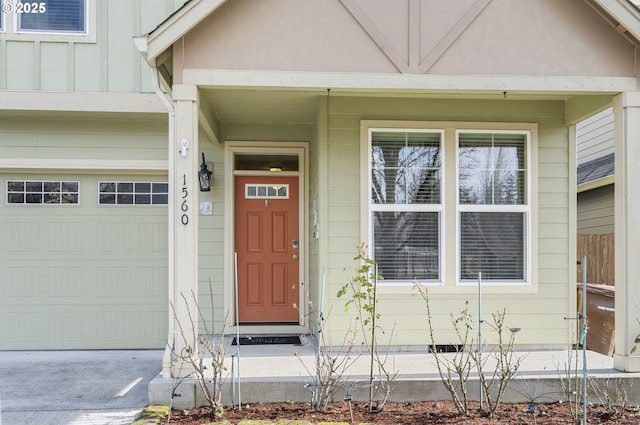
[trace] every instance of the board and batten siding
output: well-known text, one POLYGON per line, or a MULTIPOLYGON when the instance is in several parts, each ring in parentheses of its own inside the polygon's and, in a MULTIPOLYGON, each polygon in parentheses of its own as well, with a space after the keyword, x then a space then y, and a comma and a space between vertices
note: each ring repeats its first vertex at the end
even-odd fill
POLYGON ((89 30, 94 36, 95 42, 79 41, 77 36, 70 36, 67 42, 59 37, 54 41, 48 41, 46 36, 15 37, 10 33, 0 35, 0 90, 84 92, 113 92, 146 93, 152 92, 149 67, 144 62, 134 45, 132 38, 150 31, 185 2, 181 0, 89 0, 89 8, 95 8, 96 21, 94 26, 90 26, 89 30))
POLYGON ((612 108, 608 108, 582 121, 576 125, 577 153, 577 164, 579 165, 604 156, 614 152, 614 117, 612 108))
MULTIPOLYGON (((332 99, 329 130, 327 175, 329 183, 328 204, 328 278, 326 311, 332 311, 327 323, 328 332, 325 336, 335 343, 341 341, 345 331, 354 325, 355 311, 344 312, 345 298, 337 298, 338 289, 353 276, 356 264, 353 259, 357 252, 356 245, 361 242, 361 220, 368 220, 361 216, 360 202, 361 172, 365 174, 366 164, 360 164, 360 120, 438 121, 538 123, 538 140, 537 151, 539 163, 531 165, 538 168, 538 291, 524 296, 518 291, 483 294, 483 310, 487 316, 506 307, 508 325, 523 328, 516 338, 517 344, 543 344, 547 346, 566 346, 571 334, 570 325, 565 319, 575 299, 568 289, 574 259, 569 258, 571 231, 568 196, 571 191, 569 167, 570 160, 569 133, 564 118, 564 102, 538 101, 540 102, 412 99, 379 99, 348 97, 332 99)), ((409 288, 399 292, 381 291, 379 298, 380 325, 387 333, 378 337, 382 340, 390 337, 396 345, 419 345, 428 343, 425 302, 409 288), (393 328, 397 335, 390 335, 393 328)), ((472 313, 477 314, 477 293, 448 293, 441 291, 431 295, 435 333, 441 344, 456 343, 443 335, 452 337, 450 313, 460 312, 467 300, 472 313)), ((456 166, 450 157, 446 162, 447 167, 456 166)), ((455 244, 456 240, 446 240, 446 244, 455 244)))

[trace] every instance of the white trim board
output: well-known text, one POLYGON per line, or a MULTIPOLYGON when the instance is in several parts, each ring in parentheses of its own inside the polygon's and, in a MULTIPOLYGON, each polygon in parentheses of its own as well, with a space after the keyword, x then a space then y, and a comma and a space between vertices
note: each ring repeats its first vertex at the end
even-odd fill
POLYGON ((183 73, 183 84, 192 84, 205 87, 254 87, 271 88, 314 89, 326 91, 327 87, 340 90, 383 92, 411 91, 415 93, 437 92, 474 93, 492 92, 501 96, 506 92, 507 96, 512 92, 560 94, 580 94, 589 93, 612 94, 635 91, 637 79, 633 77, 547 76, 450 75, 355 73, 327 72, 301 72, 277 71, 185 69, 183 73))
POLYGON ((0 171, 13 172, 63 172, 78 171, 86 173, 115 173, 138 174, 157 174, 166 175, 168 171, 168 160, 105 160, 71 159, 9 158, 0 158, 0 171))
POLYGON ((25 91, 3 91, 0 97, 0 110, 17 110, 71 112, 108 112, 131 113, 159 113, 166 114, 166 109, 156 94, 119 93, 75 92, 47 92, 25 91))

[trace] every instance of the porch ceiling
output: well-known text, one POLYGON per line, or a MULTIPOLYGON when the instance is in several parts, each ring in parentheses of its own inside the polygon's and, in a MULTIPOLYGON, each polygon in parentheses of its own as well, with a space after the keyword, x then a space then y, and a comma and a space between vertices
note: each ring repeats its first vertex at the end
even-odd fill
POLYGON ((217 121, 224 123, 246 124, 244 123, 259 124, 275 123, 284 124, 310 124, 315 123, 318 97, 327 94, 320 91, 291 91, 224 89, 207 89, 203 91, 216 114, 217 121))
MULTIPOLYGON (((319 98, 327 96, 327 90, 312 88, 295 89, 291 88, 261 88, 257 87, 243 88, 234 87, 230 88, 202 88, 202 93, 210 104, 218 122, 222 124, 273 124, 296 125, 313 125, 316 121, 319 98)), ((577 94, 573 92, 551 92, 499 91, 471 92, 465 91, 437 92, 417 90, 357 90, 331 89, 330 94, 331 98, 342 97, 436 99, 463 99, 500 100, 506 98, 510 100, 553 101, 569 101, 583 95, 593 95, 594 93, 577 94)), ((613 96, 616 92, 606 93, 600 92, 600 96, 613 96)))

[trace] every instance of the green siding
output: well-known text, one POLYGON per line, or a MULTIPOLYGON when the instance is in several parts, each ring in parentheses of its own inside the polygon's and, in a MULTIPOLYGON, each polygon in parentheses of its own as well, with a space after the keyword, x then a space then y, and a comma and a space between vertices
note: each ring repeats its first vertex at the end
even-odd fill
POLYGON ((167 334, 167 206, 103 206, 97 204, 97 183, 102 180, 167 181, 163 176, 126 176, 30 173, 26 174, 6 174, 0 174, 0 184, 6 188, 6 180, 78 180, 80 184, 80 205, 5 205, 0 211, 0 230, 3 237, 0 241, 0 331, 4 337, 0 343, 0 349, 55 349, 162 348, 167 334))
POLYGON ((577 226, 579 234, 607 234, 614 233, 615 229, 614 192, 614 185, 613 184, 587 191, 582 192, 578 194, 577 226))
MULTIPOLYGON (((328 203, 328 225, 329 285, 327 289, 328 307, 333 312, 328 324, 332 339, 337 341, 353 320, 353 314, 344 312, 344 299, 336 299, 337 289, 350 278, 354 264, 353 260, 360 237, 360 121, 376 119, 385 120, 510 122, 537 123, 539 132, 537 150, 539 160, 538 169, 538 248, 539 254, 538 289, 537 293, 488 293, 484 295, 483 310, 488 314, 506 307, 510 325, 524 328, 517 338, 519 344, 540 344, 561 346, 569 343, 570 326, 564 318, 569 314, 568 268, 575 263, 569 259, 569 211, 567 189, 569 185, 569 159, 568 130, 564 123, 564 103, 547 101, 535 102, 415 99, 381 99, 347 97, 333 99, 330 118, 329 157, 327 176, 329 184, 328 203)), ((380 310, 386 331, 395 326, 396 333, 395 343, 403 346, 426 343, 426 323, 424 304, 408 289, 405 294, 380 294, 380 310)), ((435 314, 434 318, 442 344, 453 343, 449 314, 463 308, 465 300, 469 300, 472 311, 477 310, 475 290, 471 288, 467 294, 435 293, 431 295, 435 314)), ((447 240, 446 245, 455 244, 455 240, 447 240)), ((456 261, 446 257, 444 261, 456 261)))
POLYGON ((101 54, 101 50, 96 45, 90 44, 75 44, 73 48, 75 53, 74 58, 74 74, 79 77, 74 79, 74 89, 80 92, 102 91, 101 78, 102 69, 101 54))
MULTIPOLYGON (((199 243, 198 302, 204 317, 207 321, 207 328, 212 332, 212 323, 215 323, 215 330, 219 332, 226 316, 231 315, 232 311, 225 311, 224 298, 224 191, 225 184, 224 149, 224 144, 211 144, 205 140, 204 135, 200 134, 200 151, 204 152, 207 162, 213 162, 213 180, 211 192, 198 192, 199 201, 213 202, 213 215, 208 216, 198 215, 199 233, 199 243)), ((201 325, 201 332, 205 329, 201 325)))
POLYGON ((89 159, 167 160, 167 131, 166 116, 154 121, 137 121, 116 119, 102 120, 80 120, 40 118, 36 115, 30 118, 0 118, 0 147, 5 158, 89 159))
POLYGON ((69 72, 73 69, 70 65, 70 61, 63 59, 67 58, 70 50, 68 43, 41 43, 40 54, 41 52, 41 65, 42 69, 40 86, 43 91, 65 91, 69 89, 68 85, 69 81, 69 72))
POLYGON ((133 44, 133 37, 147 33, 184 3, 171 0, 96 0, 96 28, 89 29, 96 34, 96 42, 80 42, 71 37, 69 42, 56 42, 46 41, 46 35, 39 40, 12 40, 12 34, 3 35, 8 41, 0 41, 0 90, 22 90, 147 93, 152 91, 149 69, 133 44))
POLYGON ((36 71, 34 66, 35 48, 35 43, 31 42, 11 41, 7 43, 5 62, 7 69, 7 88, 13 90, 31 90, 35 89, 34 84, 34 74, 36 71))

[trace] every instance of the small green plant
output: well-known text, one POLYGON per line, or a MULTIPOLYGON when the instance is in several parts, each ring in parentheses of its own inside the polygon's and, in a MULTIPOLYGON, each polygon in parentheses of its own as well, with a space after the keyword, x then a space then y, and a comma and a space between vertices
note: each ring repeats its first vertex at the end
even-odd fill
POLYGON ((352 304, 359 313, 363 313, 357 319, 362 320, 362 326, 369 326, 375 319, 380 319, 380 314, 376 312, 375 286, 374 283, 377 279, 381 279, 381 276, 375 274, 375 261, 367 256, 365 243, 362 243, 357 246, 358 252, 354 259, 358 264, 355 275, 344 285, 340 289, 337 294, 338 298, 345 296, 349 291, 351 296, 346 302, 344 307, 347 312, 352 304))
POLYGON ((376 335, 377 330, 384 332, 377 322, 382 316, 377 311, 377 281, 383 278, 378 274, 376 262, 367 255, 366 244, 362 243, 357 246, 358 253, 354 258, 357 264, 354 276, 338 290, 337 297, 349 296, 344 305, 345 311, 349 311, 352 305, 356 311, 356 324, 355 328, 361 330, 361 338, 371 357, 369 389, 369 411, 378 412, 382 410, 394 386, 398 371, 390 371, 386 364, 389 352, 389 344, 384 355, 379 353, 376 335), (374 392, 376 388, 381 390, 382 394, 374 407, 374 392), (374 383, 374 368, 378 369, 378 385, 374 383))

